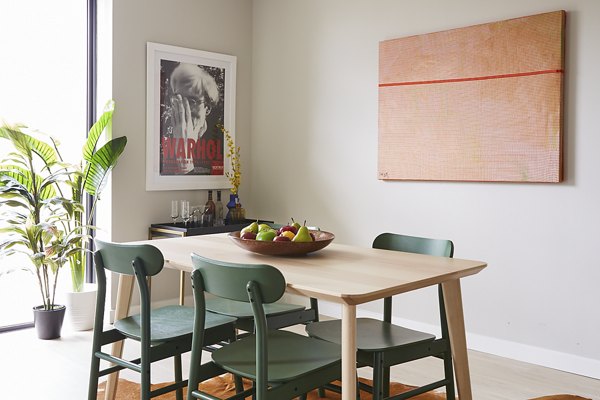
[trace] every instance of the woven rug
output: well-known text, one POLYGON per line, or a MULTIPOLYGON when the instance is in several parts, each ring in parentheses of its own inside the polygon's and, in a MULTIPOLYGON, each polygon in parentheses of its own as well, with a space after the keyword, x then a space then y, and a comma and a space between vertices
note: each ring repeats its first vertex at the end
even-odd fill
MULTIPOLYGON (((227 375, 214 378, 201 384, 201 390, 205 391, 213 395, 224 399, 235 394, 235 389, 230 377, 227 375)), ((139 384, 123 379, 119 379, 116 400, 139 400, 139 384)), ((539 397, 531 400, 593 400, 583 397, 564 394, 539 397)), ((414 397, 415 400, 445 400, 445 392, 430 392, 414 397)), ((391 394, 399 394, 414 387, 398 383, 392 383, 391 390, 391 394)), ((158 400, 175 400, 175 393, 171 392, 154 398, 158 400)), ((340 395, 327 390, 325 399, 337 400, 341 399, 340 395)), ((105 383, 99 384, 98 400, 104 399, 104 393, 105 383)), ((316 390, 308 394, 308 400, 319 400, 316 390)), ((369 394, 361 391, 360 399, 365 400, 373 398, 369 394)), ((151 386, 154 389, 167 385, 169 383, 161 383, 151 386)), ((370 385, 371 381, 361 378, 362 381, 370 385)))

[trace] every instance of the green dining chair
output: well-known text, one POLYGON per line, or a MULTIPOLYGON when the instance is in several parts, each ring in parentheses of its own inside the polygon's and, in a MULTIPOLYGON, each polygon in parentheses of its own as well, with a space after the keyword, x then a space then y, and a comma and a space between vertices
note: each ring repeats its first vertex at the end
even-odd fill
POLYGON ((208 259, 192 253, 193 270, 192 277, 196 316, 195 320, 189 377, 188 400, 197 399, 217 399, 199 390, 199 384, 212 377, 227 372, 253 381, 253 386, 233 398, 240 399, 250 396, 257 400, 284 400, 298 397, 305 398, 306 393, 333 380, 340 379, 341 373, 341 350, 339 345, 284 330, 269 329, 264 307, 280 299, 286 288, 286 282, 281 272, 272 266, 261 264, 240 264, 224 262, 208 259), (250 304, 253 312, 253 319, 256 326, 253 333, 212 352, 210 361, 201 363, 205 327, 204 323, 206 310, 205 293, 228 299, 250 304))
MULTIPOLYGON (((150 294, 147 278, 158 274, 163 268, 164 261, 162 253, 155 247, 150 245, 135 245, 110 243, 95 239, 96 250, 94 257, 98 289, 93 337, 92 354, 88 395, 88 400, 97 400, 98 378, 126 368, 141 373, 140 399, 145 400, 176 390, 176 400, 183 400, 183 388, 188 384, 182 379, 181 354, 191 350, 194 321, 194 311, 193 307, 175 306, 168 306, 151 310, 150 294), (141 313, 115 321, 112 329, 105 330, 104 323, 107 281, 106 271, 127 275, 135 275, 140 294, 141 313), (174 357, 174 368, 175 382, 161 389, 151 390, 151 363, 170 357, 174 357), (101 347, 125 339, 132 339, 140 344, 141 357, 131 361, 102 351, 101 347), (100 360, 108 361, 112 365, 101 370, 100 360)), ((204 316, 205 343, 214 343, 235 340, 235 318, 207 312, 204 316)))
MULTIPOLYGON (((264 305, 264 309, 268 325, 270 329, 280 329, 299 324, 305 324, 317 321, 319 320, 318 305, 318 300, 314 298, 310 298, 310 307, 308 308, 302 305, 280 302, 264 305)), ((237 320, 236 327, 247 332, 251 332, 254 328, 253 314, 252 307, 247 303, 216 297, 210 297, 206 299, 206 307, 209 311, 220 314, 235 317, 237 320)), ((270 226, 277 230, 283 225, 271 223, 270 226)), ((319 230, 319 227, 311 227, 308 229, 319 230)), ((212 351, 209 346, 205 350, 212 351)))
MULTIPOLYGON (((390 367, 396 365, 431 356, 443 359, 444 369, 444 378, 392 397, 399 400, 406 399, 445 386, 447 399, 455 399, 455 393, 452 358, 443 296, 441 285, 438 285, 439 308, 441 332, 441 337, 392 324, 392 297, 384 299, 383 321, 367 318, 357 318, 357 363, 358 367, 369 366, 373 369, 373 386, 360 385, 361 389, 371 392, 374 400, 381 400, 389 397, 390 367)), ((373 248, 422 254, 446 257, 453 257, 454 244, 448 240, 432 239, 388 233, 383 233, 376 237, 373 243, 373 248)), ((341 325, 339 320, 315 322, 305 327, 309 336, 337 343, 341 343, 341 325)), ((327 385, 329 389, 339 391, 339 387, 327 385)))

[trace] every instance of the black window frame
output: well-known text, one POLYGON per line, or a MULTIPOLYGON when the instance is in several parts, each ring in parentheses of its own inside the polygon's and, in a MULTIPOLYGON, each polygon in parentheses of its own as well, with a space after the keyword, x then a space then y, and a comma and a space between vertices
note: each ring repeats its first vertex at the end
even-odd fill
MULTIPOLYGON (((97 94, 97 0, 87 0, 87 82, 86 105, 86 118, 87 132, 91 128, 96 120, 97 94)), ((93 204, 93 196, 86 193, 86 219, 92 226, 96 226, 96 218, 95 211, 92 206, 93 204)), ((86 259, 86 282, 91 283, 95 282, 95 276, 93 264, 93 257, 89 256, 86 259)), ((91 237, 89 241, 89 250, 94 251, 94 241, 95 231, 91 229, 91 237)))

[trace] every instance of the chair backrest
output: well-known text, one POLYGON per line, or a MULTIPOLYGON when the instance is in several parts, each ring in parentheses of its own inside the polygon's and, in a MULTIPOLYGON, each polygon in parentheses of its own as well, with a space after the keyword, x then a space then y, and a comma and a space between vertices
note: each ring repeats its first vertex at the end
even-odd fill
MULTIPOLYGON (((414 253, 428 255, 446 257, 453 257, 454 246, 452 240, 434 239, 404 235, 389 233, 382 233, 375 238, 372 245, 373 248, 414 253)), ((445 311, 443 293, 440 284, 438 291, 440 315, 440 319, 442 328, 442 336, 448 337, 447 321, 445 311)), ((384 308, 383 317, 385 322, 391 322, 392 318, 392 297, 384 298, 384 308)))
POLYGON ((164 258, 161 252, 156 247, 149 245, 121 244, 106 242, 96 239, 95 240, 96 247, 95 258, 97 266, 101 265, 105 269, 122 274, 133 275, 134 273, 133 262, 141 263, 144 271, 144 275, 151 276, 158 274, 163 268, 164 262, 164 258))
POLYGON ((140 294, 140 308, 141 344, 143 352, 149 351, 150 343, 150 292, 146 278, 157 274, 163 269, 164 258, 161 252, 155 247, 150 245, 118 244, 95 239, 96 250, 94 256, 98 288, 94 332, 103 332, 103 326, 107 283, 106 270, 126 275, 135 275, 140 294))
POLYGON ((372 246, 374 248, 399 251, 445 257, 453 257, 454 246, 452 241, 440 239, 433 239, 389 233, 382 233, 374 239, 372 246))
POLYGON ((192 253, 192 261, 194 269, 192 273, 195 307, 194 338, 194 346, 199 347, 196 337, 203 338, 204 333, 205 305, 204 292, 231 300, 247 302, 251 303, 255 327, 255 338, 256 398, 261 399, 266 395, 269 380, 268 373, 268 336, 268 327, 263 304, 275 302, 283 296, 286 286, 285 279, 279 270, 272 266, 263 264, 245 264, 231 263, 209 259, 192 253))
POLYGON ((200 272, 203 280, 203 290, 214 295, 225 298, 238 301, 250 302, 247 287, 249 282, 253 282, 259 287, 262 301, 264 303, 271 303, 280 299, 283 295, 285 291, 286 285, 285 279, 279 270, 272 266, 263 264, 243 264, 231 263, 214 260, 209 259, 196 254, 192 254, 192 260, 194 268, 200 272))

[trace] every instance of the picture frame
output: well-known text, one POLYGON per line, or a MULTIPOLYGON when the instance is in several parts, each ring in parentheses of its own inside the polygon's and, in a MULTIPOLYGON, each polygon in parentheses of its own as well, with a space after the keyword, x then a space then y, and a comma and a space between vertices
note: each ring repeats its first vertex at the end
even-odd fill
POLYGON ((548 183, 561 183, 564 178, 563 160, 565 45, 565 10, 550 12, 441 31, 380 41, 379 64, 379 109, 378 180, 548 183))
POLYGON ((235 124, 236 56, 155 43, 147 42, 147 109, 146 144, 146 191, 171 190, 224 189, 231 186, 226 176, 231 170, 231 163, 226 159, 227 145, 222 129, 227 130, 235 144, 235 124))

